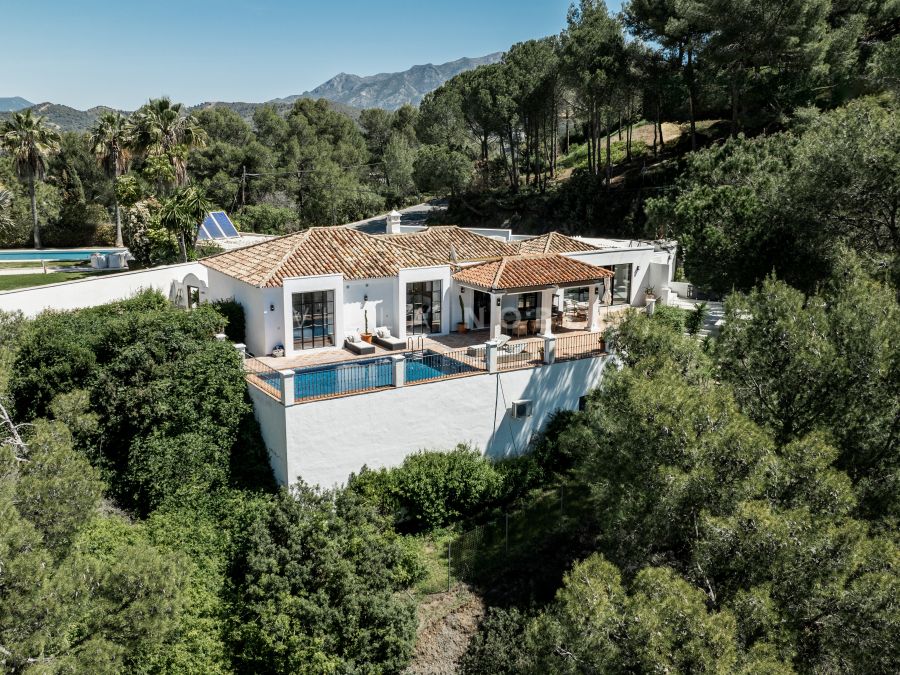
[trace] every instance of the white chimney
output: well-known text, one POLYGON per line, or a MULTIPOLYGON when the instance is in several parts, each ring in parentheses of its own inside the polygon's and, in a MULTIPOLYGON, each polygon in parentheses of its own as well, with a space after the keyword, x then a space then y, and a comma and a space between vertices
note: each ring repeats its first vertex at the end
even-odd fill
POLYGON ((387 234, 400 234, 400 225, 402 216, 397 210, 393 210, 386 216, 386 230, 387 234))

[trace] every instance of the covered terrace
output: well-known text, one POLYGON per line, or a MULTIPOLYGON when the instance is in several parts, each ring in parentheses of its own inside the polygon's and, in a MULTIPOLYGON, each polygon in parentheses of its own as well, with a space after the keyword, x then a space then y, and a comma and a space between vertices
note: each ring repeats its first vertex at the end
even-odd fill
POLYGON ((550 336, 566 327, 566 316, 576 312, 583 322, 580 328, 591 333, 600 329, 600 305, 605 298, 608 306, 613 274, 610 270, 555 253, 507 256, 467 267, 454 274, 453 278, 459 287, 466 323, 475 328, 487 328, 491 340, 505 334, 518 339, 530 335, 550 336), (586 300, 577 303, 567 298, 567 290, 581 289, 586 300))

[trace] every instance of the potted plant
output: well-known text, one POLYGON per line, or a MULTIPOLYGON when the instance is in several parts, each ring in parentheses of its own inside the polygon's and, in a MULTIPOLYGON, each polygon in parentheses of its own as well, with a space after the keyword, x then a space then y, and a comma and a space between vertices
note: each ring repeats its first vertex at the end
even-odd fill
POLYGON ((277 344, 272 351, 272 355, 277 358, 282 358, 285 354, 285 350, 283 345, 277 344))
POLYGON ((372 342, 373 335, 369 332, 368 325, 368 314, 367 310, 364 310, 364 331, 361 335, 362 340, 368 343, 372 342))
POLYGON ((645 292, 645 297, 648 301, 649 300, 655 299, 655 290, 653 286, 647 286, 645 292))
POLYGON ((456 326, 458 333, 467 333, 467 324, 465 320, 465 310, 464 303, 462 295, 458 296, 461 312, 461 316, 463 320, 459 321, 456 326))

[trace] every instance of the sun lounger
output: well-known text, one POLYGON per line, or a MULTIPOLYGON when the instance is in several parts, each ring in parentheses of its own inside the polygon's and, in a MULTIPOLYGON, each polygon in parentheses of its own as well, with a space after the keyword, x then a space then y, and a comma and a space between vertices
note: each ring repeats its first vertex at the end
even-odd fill
MULTIPOLYGON (((467 356, 474 357, 484 357, 486 347, 486 343, 484 344, 468 346, 467 351, 467 356)), ((510 340, 510 336, 506 335, 502 335, 490 341, 491 343, 496 344, 498 348, 502 348, 510 340)))
POLYGON ((375 346, 363 341, 357 336, 354 337, 357 339, 352 339, 352 337, 348 337, 344 344, 345 348, 354 353, 360 355, 375 354, 375 346))
POLYGON ((407 346, 405 341, 397 337, 391 335, 389 329, 385 328, 378 328, 373 338, 373 342, 383 348, 390 351, 397 351, 404 350, 407 346))

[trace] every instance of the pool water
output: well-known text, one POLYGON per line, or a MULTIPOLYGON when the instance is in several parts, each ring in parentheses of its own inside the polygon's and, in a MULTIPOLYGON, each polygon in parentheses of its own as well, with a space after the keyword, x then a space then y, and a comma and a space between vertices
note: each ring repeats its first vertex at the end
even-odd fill
MULTIPOLYGON (((388 356, 316 367, 295 369, 294 381, 295 391, 295 400, 317 397, 329 396, 356 391, 393 386, 393 362, 388 356)), ((431 350, 407 354, 405 362, 405 381, 411 383, 474 371, 475 368, 431 350)))
POLYGON ((123 251, 125 249, 107 248, 101 249, 81 249, 77 250, 67 249, 16 250, 0 251, 0 262, 33 261, 45 260, 50 261, 68 261, 89 260, 92 254, 96 253, 107 254, 123 251))

